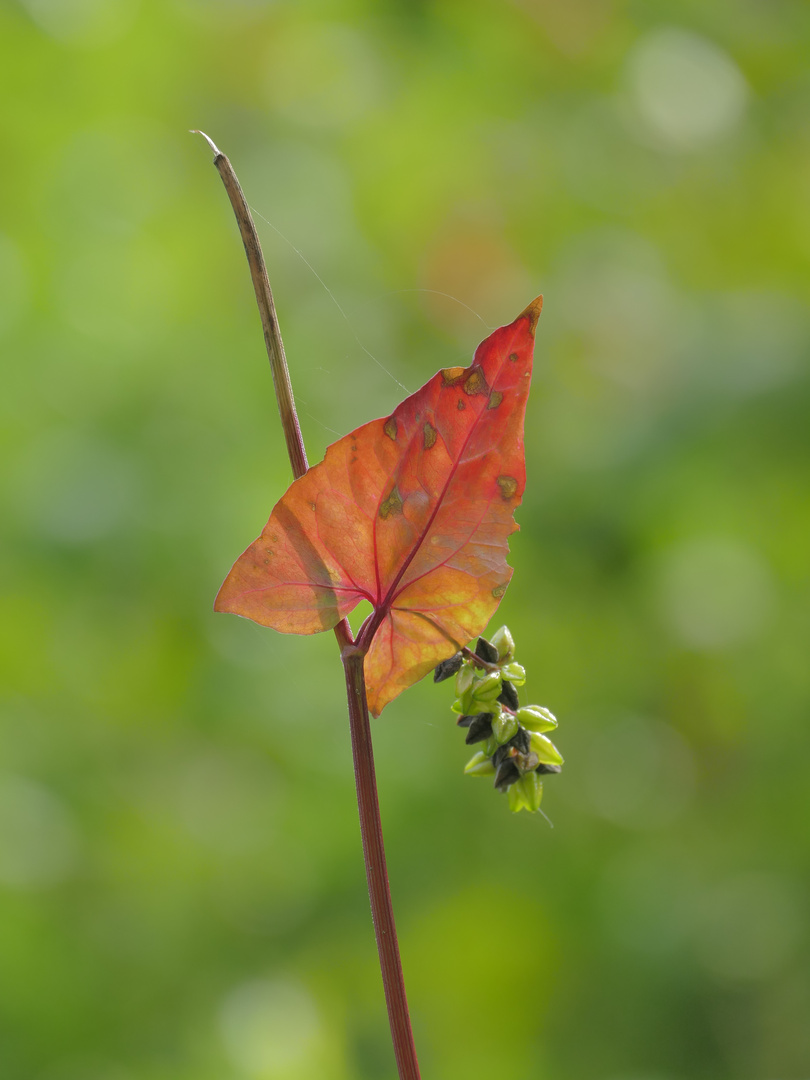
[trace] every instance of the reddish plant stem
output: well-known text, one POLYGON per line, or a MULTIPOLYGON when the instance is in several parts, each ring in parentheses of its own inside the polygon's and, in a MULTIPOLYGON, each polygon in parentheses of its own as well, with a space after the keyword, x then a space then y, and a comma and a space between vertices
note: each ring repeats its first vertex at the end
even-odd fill
MULTIPOLYGON (((420 1075, 411 1028, 386 865, 364 675, 364 649, 357 648, 347 618, 334 627, 345 674, 360 826, 370 903, 394 1049, 400 1080, 419 1080, 420 1075)), ((296 480, 308 470, 307 457, 295 407, 287 363, 262 250, 249 207, 229 160, 203 132, 196 132, 204 137, 214 153, 214 162, 227 192, 242 236, 258 305, 291 467, 296 480)))
MULTIPOLYGON (((392 1038, 400 1080, 419 1080, 420 1074, 412 1033, 388 879, 376 781, 364 672, 364 654, 348 643, 342 650, 347 692, 358 807, 368 888, 392 1038)), ((339 626, 335 631, 340 641, 341 635, 339 626)))

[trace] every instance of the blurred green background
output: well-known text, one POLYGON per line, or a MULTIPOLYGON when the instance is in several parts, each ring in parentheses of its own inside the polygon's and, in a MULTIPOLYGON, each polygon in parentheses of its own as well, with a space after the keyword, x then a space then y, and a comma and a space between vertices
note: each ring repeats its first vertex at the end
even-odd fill
POLYGON ((804 2, 372 0, 262 3, 257 0, 4 0, 0 5, 0 297, 3 539, 0 758, 0 1074, 9 1080, 384 1080, 395 1076, 365 890, 340 663, 332 635, 289 639, 211 610, 218 584, 288 484, 289 472, 242 247, 200 126, 229 154, 258 215, 312 462, 335 437, 390 409, 441 366, 467 363, 476 342, 545 292, 526 441, 530 482, 511 549, 516 578, 501 607, 529 672, 528 696, 558 714, 565 773, 547 781, 543 818, 508 814, 506 800, 460 771, 467 757, 445 686, 417 685, 374 722, 389 866, 417 1043, 426 1080, 805 1080, 810 1074, 808 923, 808 685, 810 129, 810 7, 804 2))

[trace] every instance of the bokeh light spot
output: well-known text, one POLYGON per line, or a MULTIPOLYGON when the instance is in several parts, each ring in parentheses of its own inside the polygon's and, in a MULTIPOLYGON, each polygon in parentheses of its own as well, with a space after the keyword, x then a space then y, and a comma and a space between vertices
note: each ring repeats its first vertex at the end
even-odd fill
POLYGON ((78 854, 78 835, 68 810, 61 801, 45 787, 29 779, 9 774, 0 777, 0 884, 17 889, 37 889, 54 885, 69 875, 75 866, 78 854))
POLYGON ((672 635, 686 645, 701 650, 721 649, 755 637, 765 625, 775 605, 775 592, 769 569, 762 558, 750 547, 736 538, 703 537, 686 541, 670 550, 661 565, 658 592, 661 615, 672 635))
POLYGON ((341 127, 361 119, 379 104, 383 89, 382 72, 373 51, 362 34, 347 24, 318 22, 312 24, 292 23, 273 34, 266 70, 267 99, 271 107, 295 122, 316 127, 341 127))
POLYGON ((315 1003, 309 993, 297 982, 279 978, 247 982, 231 991, 222 1004, 219 1020, 221 1034, 230 1060, 247 1075, 263 1080, 278 1080, 316 1075, 312 1069, 319 1055, 318 1049, 321 1033, 321 1023, 315 1003))
POLYGON ((126 521, 136 517, 140 503, 140 478, 136 466, 112 446, 76 432, 66 430, 47 434, 34 444, 20 463, 15 478, 17 499, 25 519, 37 532, 57 541, 70 544, 83 544, 93 542, 114 532, 126 521))
POLYGON ((694 942, 698 959, 704 968, 720 980, 732 982, 764 979, 780 970, 789 959, 803 934, 803 918, 798 901, 788 882, 775 875, 763 873, 748 873, 722 882, 704 895, 696 915, 694 942))
POLYGON ((139 6, 137 0, 22 0, 23 5, 34 22, 46 33, 63 43, 96 46, 108 45, 127 32, 135 17, 139 6))
POLYGON ((628 59, 627 68, 633 100, 641 121, 647 130, 670 149, 685 151, 704 147, 733 131, 742 120, 748 94, 746 82, 737 66, 727 53, 702 36, 676 28, 660 28, 649 33, 640 41, 628 59))
POLYGON ((591 803, 598 814, 619 825, 635 829, 654 829, 669 824, 686 808, 693 794, 695 774, 693 757, 689 747, 677 731, 661 721, 635 716, 628 716, 608 726, 594 738, 584 767, 591 803))

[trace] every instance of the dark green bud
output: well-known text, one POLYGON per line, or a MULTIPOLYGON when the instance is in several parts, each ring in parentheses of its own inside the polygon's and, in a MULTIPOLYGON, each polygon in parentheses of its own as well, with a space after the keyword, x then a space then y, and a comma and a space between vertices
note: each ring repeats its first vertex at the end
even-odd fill
POLYGON ((509 681, 505 679, 502 682, 502 688, 497 700, 515 712, 519 709, 520 705, 517 691, 514 685, 509 681))
POLYGON ((471 717, 465 742, 468 746, 489 739, 493 732, 492 722, 493 718, 493 714, 489 713, 480 713, 471 717))
POLYGON ((494 787, 501 792, 505 792, 511 784, 515 783, 520 777, 520 773, 518 768, 513 759, 508 758, 497 765, 494 783, 494 787))
POLYGON ((478 657, 488 663, 497 663, 499 658, 497 648, 484 637, 479 637, 475 652, 478 657))
POLYGON ((528 732, 522 728, 518 728, 517 733, 507 742, 503 745, 498 747, 493 756, 493 763, 497 768, 500 763, 511 756, 514 750, 520 754, 527 754, 530 750, 530 737, 528 732))
POLYGON ((464 661, 462 652, 458 652, 450 658, 442 661, 435 667, 433 678, 435 683, 441 682, 457 674, 461 667, 464 661))

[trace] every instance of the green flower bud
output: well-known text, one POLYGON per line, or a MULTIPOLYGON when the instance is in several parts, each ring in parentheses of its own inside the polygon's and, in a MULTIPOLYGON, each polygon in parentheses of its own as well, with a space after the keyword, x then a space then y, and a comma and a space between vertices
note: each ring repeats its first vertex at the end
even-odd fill
POLYGON ((519 725, 517 719, 511 713, 501 712, 497 715, 493 715, 492 724, 492 734, 499 745, 502 745, 512 739, 518 732, 519 725))
POLYGON ((543 791, 543 783, 539 775, 535 772, 531 772, 522 777, 520 782, 523 788, 523 792, 526 805, 526 808, 532 812, 538 811, 541 803, 543 791))
POLYGON ((563 759, 559 752, 552 742, 545 736, 536 732, 532 732, 530 738, 530 748, 537 756, 540 764, 561 766, 563 763, 563 759))
POLYGON ((479 751, 469 760, 464 769, 465 774, 476 776, 489 776, 494 775, 495 769, 487 755, 483 751, 479 751))
POLYGON ((507 626, 502 626, 494 633, 491 644, 496 648, 499 662, 511 660, 514 656, 515 650, 515 644, 512 636, 507 626))
POLYGON ((505 665, 502 669, 502 673, 503 677, 509 680, 517 686, 523 686, 526 680, 526 675, 525 668, 517 663, 513 662, 505 665))
POLYGON ((557 727, 557 720, 550 711, 541 706, 530 705, 520 708, 517 712, 517 719, 521 725, 531 731, 540 732, 551 730, 557 727))

